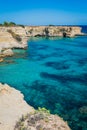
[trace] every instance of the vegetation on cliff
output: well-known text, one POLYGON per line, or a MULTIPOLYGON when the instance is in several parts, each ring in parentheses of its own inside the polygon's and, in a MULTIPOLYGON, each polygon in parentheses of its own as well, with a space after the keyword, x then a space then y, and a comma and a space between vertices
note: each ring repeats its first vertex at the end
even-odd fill
POLYGON ((20 26, 24 28, 24 25, 18 24, 14 23, 16 22, 11 22, 3 21, 5 22, 1 24, 0 22, 0 26, 11 27, 20 26))
POLYGON ((0 25, 1 26, 9 27, 12 26, 16 26, 16 23, 12 22, 3 21, 5 22, 1 24, 0 25))
POLYGON ((63 120, 56 115, 54 115, 50 114, 50 111, 45 108, 38 108, 38 110, 35 110, 35 111, 28 114, 26 116, 22 116, 22 118, 20 118, 20 119, 16 124, 14 130, 70 130, 70 129, 65 121, 64 123, 63 120))

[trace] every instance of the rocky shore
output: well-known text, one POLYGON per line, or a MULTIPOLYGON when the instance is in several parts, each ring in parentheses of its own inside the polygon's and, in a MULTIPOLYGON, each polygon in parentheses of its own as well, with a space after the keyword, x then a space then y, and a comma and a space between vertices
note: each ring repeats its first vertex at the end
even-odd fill
POLYGON ((4 84, 4 85, 0 83, 0 130, 42 130, 42 128, 45 128, 45 130, 70 130, 70 129, 67 124, 67 123, 63 121, 60 117, 53 115, 49 114, 49 111, 46 111, 46 109, 38 110, 40 111, 35 111, 33 107, 29 106, 24 100, 24 97, 22 93, 21 95, 21 92, 11 87, 6 84, 4 84), (42 111, 43 110, 45 111, 42 111))
POLYGON ((65 26, 22 26, 24 27, 19 26, 9 27, 1 26, 0 29, 0 62, 2 62, 4 57, 8 56, 12 56, 13 54, 13 53, 12 49, 19 48, 26 49, 27 47, 27 42, 29 39, 29 37, 39 37, 37 36, 45 37, 43 36, 48 37, 73 37, 77 35, 83 35, 83 33, 81 33, 81 27, 65 26))
POLYGON ((20 48, 24 49, 27 48, 27 42, 28 38, 25 37, 27 36, 23 34, 24 29, 21 28, 23 27, 0 27, 0 62, 2 62, 4 57, 9 56, 13 56, 14 52, 13 54, 13 49, 16 48, 20 48))

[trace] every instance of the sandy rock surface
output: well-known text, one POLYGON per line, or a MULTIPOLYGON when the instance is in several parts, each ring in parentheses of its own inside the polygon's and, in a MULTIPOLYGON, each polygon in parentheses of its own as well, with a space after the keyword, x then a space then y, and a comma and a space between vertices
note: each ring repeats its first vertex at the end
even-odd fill
POLYGON ((10 87, 6 84, 2 85, 1 83, 0 85, 0 130, 14 130, 14 127, 16 123, 22 115, 30 112, 33 111, 33 108, 26 103, 23 98, 23 95, 20 93, 22 92, 20 92, 15 89, 10 87))

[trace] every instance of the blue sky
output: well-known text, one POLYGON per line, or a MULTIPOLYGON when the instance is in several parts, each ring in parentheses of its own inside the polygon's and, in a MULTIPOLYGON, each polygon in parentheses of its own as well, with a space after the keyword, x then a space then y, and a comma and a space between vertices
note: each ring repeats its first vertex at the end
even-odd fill
POLYGON ((32 25, 46 25, 50 24, 63 25, 83 25, 81 24, 87 25, 87 0, 42 0, 44 1, 38 0, 4 0, 0 0, 0 23, 2 23, 4 21, 13 21, 19 24, 32 25))

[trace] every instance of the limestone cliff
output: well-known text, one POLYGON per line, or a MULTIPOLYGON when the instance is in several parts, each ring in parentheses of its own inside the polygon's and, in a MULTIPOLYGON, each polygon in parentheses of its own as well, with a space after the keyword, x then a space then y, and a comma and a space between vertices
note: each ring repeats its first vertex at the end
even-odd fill
POLYGON ((26 103, 23 99, 23 95, 18 91, 13 88, 12 88, 6 84, 2 85, 1 83, 0 85, 0 130, 14 130, 14 128, 16 123, 22 115, 23 114, 25 114, 29 112, 33 111, 33 108, 26 103))
MULTIPOLYGON (((22 26, 7 27, 1 26, 0 29, 0 57, 3 57, 7 55, 4 55, 3 51, 7 49, 18 48, 26 48, 27 46, 27 42, 29 38, 29 37, 44 36, 50 37, 54 36, 53 37, 57 36, 66 37, 74 37, 76 35, 82 35, 81 30, 81 28, 80 27, 66 26, 30 26, 20 27, 22 26)), ((3 60, 1 59, 0 59, 1 62, 3 60)), ((10 55, 11 57, 11 52, 10 55)))
POLYGON ((23 96, 19 91, 13 88, 12 88, 6 84, 4 84, 4 85, 0 83, 0 130, 25 130, 26 127, 26 130, 30 130, 28 129, 35 130, 41 130, 42 126, 43 128, 44 126, 45 130, 70 130, 70 129, 67 124, 67 123, 63 121, 60 117, 53 115, 48 115, 48 113, 37 112, 33 109, 34 108, 30 106, 24 101, 23 96), (22 116, 23 115, 25 116, 22 116))
POLYGON ((81 35, 82 33, 81 32, 81 28, 80 27, 66 26, 39 26, 31 27, 27 26, 25 27, 26 33, 29 37, 30 36, 52 36, 50 37, 54 36, 52 37, 57 36, 68 37, 72 37, 76 35, 81 35))
POLYGON ((19 27, 0 27, 0 62, 4 61, 3 60, 3 57, 10 56, 14 55, 13 54, 12 50, 10 49, 19 48, 23 48, 23 49, 27 48, 27 42, 28 38, 27 38, 25 29, 21 27, 17 26, 19 27))
POLYGON ((8 48, 25 48, 27 45, 27 40, 25 30, 24 28, 17 26, 19 27, 0 27, 0 47, 5 48, 5 49, 8 48), (15 33, 15 35, 19 34, 20 37, 21 39, 19 42, 15 37, 14 38, 10 32, 9 34, 9 30, 10 30, 15 33))

